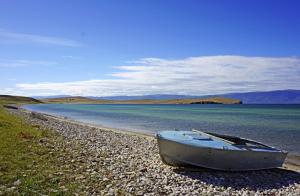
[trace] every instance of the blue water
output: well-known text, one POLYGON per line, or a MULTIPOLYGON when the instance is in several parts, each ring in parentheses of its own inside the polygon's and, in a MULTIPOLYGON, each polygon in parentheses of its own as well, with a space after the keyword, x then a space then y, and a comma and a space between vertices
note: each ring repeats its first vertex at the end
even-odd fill
POLYGON ((300 105, 124 105, 79 104, 37 104, 35 105, 27 105, 23 108, 55 115, 64 116, 72 119, 104 126, 124 129, 152 134, 160 130, 172 130, 176 129, 185 130, 189 130, 193 128, 201 130, 238 136, 256 140, 278 148, 286 150, 294 154, 300 155, 300 105))

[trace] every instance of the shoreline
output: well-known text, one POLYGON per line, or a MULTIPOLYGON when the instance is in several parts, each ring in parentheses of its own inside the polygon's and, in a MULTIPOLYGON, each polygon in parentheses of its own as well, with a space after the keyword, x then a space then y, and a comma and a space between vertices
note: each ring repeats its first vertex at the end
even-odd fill
POLYGON ((300 174, 298 169, 288 165, 282 168, 268 170, 241 172, 230 172, 218 171, 201 168, 176 168, 164 165, 159 157, 157 143, 154 137, 139 133, 91 125, 57 116, 40 113, 42 118, 32 116, 31 111, 23 109, 17 110, 7 110, 12 114, 23 118, 25 122, 38 127, 42 130, 51 130, 62 136, 64 141, 68 144, 80 145, 80 153, 71 148, 74 153, 74 159, 65 161, 69 163, 86 162, 89 166, 85 173, 78 173, 80 178, 86 179, 93 175, 101 173, 98 183, 106 182, 106 188, 99 190, 95 187, 91 187, 90 193, 98 193, 104 195, 115 195, 117 190, 121 190, 125 193, 137 195, 159 195, 163 194, 188 195, 197 195, 201 194, 210 195, 220 194, 227 195, 239 195, 243 194, 247 195, 262 194, 287 194, 296 195, 300 194, 300 174))
MULTIPOLYGON (((69 123, 73 123, 78 125, 87 126, 92 128, 101 129, 107 131, 111 131, 117 133, 122 133, 130 135, 135 135, 150 138, 155 138, 155 135, 152 135, 141 132, 135 131, 133 130, 131 131, 127 129, 122 129, 118 128, 108 127, 91 123, 84 122, 77 120, 71 119, 67 117, 63 116, 48 114, 47 113, 32 111, 21 107, 18 109, 29 114, 33 112, 36 113, 55 119, 69 123)), ((300 172, 300 155, 288 153, 288 154, 282 167, 300 172)))

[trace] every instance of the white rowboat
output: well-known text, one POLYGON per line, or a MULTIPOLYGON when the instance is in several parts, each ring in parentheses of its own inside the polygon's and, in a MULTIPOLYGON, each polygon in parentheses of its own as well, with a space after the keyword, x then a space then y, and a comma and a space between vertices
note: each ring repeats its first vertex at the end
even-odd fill
POLYGON ((181 167, 179 166, 193 165, 217 170, 238 171, 268 169, 272 168, 281 167, 288 153, 272 147, 250 140, 232 136, 222 135, 194 130, 192 131, 161 131, 156 135, 159 148, 159 152, 163 162, 169 165, 181 167))

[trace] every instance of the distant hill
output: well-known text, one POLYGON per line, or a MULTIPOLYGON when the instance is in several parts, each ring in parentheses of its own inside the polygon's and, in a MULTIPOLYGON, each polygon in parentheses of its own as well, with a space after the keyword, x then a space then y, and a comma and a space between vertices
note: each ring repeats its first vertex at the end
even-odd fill
MULTIPOLYGON (((155 100, 159 100, 178 99, 182 99, 201 98, 206 98, 210 96, 203 96, 185 95, 177 95, 159 94, 155 94, 153 95, 149 95, 131 96, 102 96, 104 97, 98 96, 85 96, 85 98, 95 99, 102 100, 149 100, 147 99, 155 100)), ((75 97, 84 97, 82 96, 63 95, 53 95, 51 96, 33 96, 33 98, 38 99, 60 98, 75 97)))
POLYGON ((0 104, 21 104, 26 103, 31 104, 38 103, 42 103, 41 101, 30 97, 18 96, 4 95, 0 95, 0 104))
MULTIPOLYGON (((152 95, 132 96, 105 96, 103 97, 89 96, 85 98, 89 98, 95 102, 95 100, 100 100, 101 103, 105 102, 106 103, 113 101, 128 101, 132 102, 133 100, 137 100, 140 102, 150 102, 144 100, 149 100, 153 101, 158 100, 160 101, 165 100, 188 99, 203 99, 217 97, 229 98, 234 99, 241 100, 245 104, 300 104, 300 90, 276 90, 278 91, 256 92, 234 93, 215 95, 198 96, 194 95, 175 95, 167 94, 169 95, 159 94, 152 95)), ((62 98, 71 97, 73 96, 61 95, 46 97, 39 97, 41 98, 62 98)))
POLYGON ((130 100, 106 100, 94 99, 86 97, 80 97, 76 96, 78 97, 70 97, 52 98, 42 99, 43 102, 48 103, 81 103, 102 104, 241 104, 240 100, 233 99, 229 98, 215 97, 208 98, 180 99, 168 99, 164 100, 152 99, 130 100))
POLYGON ((68 96, 66 97, 61 97, 49 98, 39 99, 43 102, 48 103, 92 103, 90 104, 95 103, 111 103, 111 101, 109 100, 92 99, 92 98, 77 96, 68 96))
POLYGON ((201 99, 215 97, 221 97, 235 99, 240 100, 245 104, 300 104, 300 90, 279 90, 275 91, 257 92, 235 93, 224 94, 214 95, 200 96, 190 95, 192 96, 184 95, 156 95, 134 96, 123 96, 101 97, 96 97, 96 99, 122 100, 129 100, 152 99, 156 100, 179 99, 190 99, 199 98, 201 99))

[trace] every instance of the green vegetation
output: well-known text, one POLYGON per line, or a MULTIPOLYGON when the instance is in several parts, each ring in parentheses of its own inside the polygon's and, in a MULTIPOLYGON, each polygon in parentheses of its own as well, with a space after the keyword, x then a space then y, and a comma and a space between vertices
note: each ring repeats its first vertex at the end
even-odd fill
POLYGON ((43 99, 42 101, 46 103, 79 103, 100 104, 241 104, 241 100, 227 98, 219 97, 204 98, 202 99, 198 98, 192 99, 180 99, 160 100, 145 99, 143 100, 99 100, 83 97, 63 97, 61 98, 53 98, 43 99))
POLYGON ((58 149, 53 149, 53 145, 50 143, 63 143, 62 138, 50 131, 46 130, 42 130, 37 126, 31 126, 27 124, 20 118, 10 114, 3 108, 3 104, 13 103, 17 104, 32 103, 39 103, 31 98, 26 99, 18 97, 5 97, 1 96, 0 101, 0 185, 0 194, 6 194, 10 195, 14 193, 21 193, 27 195, 31 195, 39 193, 50 194, 48 193, 61 194, 63 189, 71 191, 77 186, 76 182, 65 175, 64 176, 54 175, 65 169, 61 160, 68 152, 58 149))
POLYGON ((36 99, 28 97, 18 96, 4 95, 0 95, 0 105, 7 104, 15 104, 19 105, 20 104, 29 104, 42 103, 42 102, 36 99))

